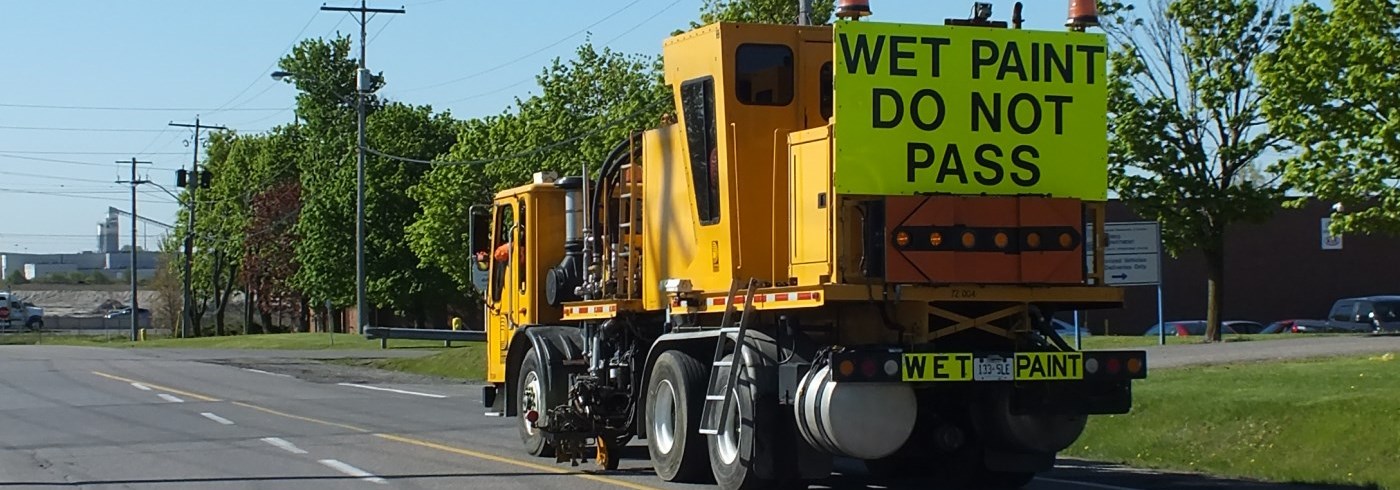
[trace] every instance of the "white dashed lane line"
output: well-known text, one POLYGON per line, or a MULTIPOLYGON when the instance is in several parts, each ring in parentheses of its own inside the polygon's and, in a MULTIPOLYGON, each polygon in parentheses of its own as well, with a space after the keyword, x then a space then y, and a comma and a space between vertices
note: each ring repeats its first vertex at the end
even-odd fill
POLYGON ((207 412, 203 412, 199 415, 223 425, 234 425, 234 422, 225 418, 219 416, 213 413, 207 412))
POLYGON ((301 449, 286 440, 274 437, 267 437, 260 440, 264 442, 294 454, 307 454, 307 451, 301 449))
POLYGON ((387 483, 387 481, 373 474, 350 465, 334 459, 324 459, 318 461, 322 464, 350 476, 357 477, 365 481, 381 484, 387 483))
POLYGON ((263 370, 250 368, 244 368, 244 370, 251 372, 268 375, 282 377, 293 377, 287 374, 275 373, 263 370))
POLYGON ((163 393, 157 395, 168 402, 177 403, 183 403, 184 400, 175 396, 163 393))
POLYGON ((338 383, 338 385, 343 386, 361 388, 371 390, 388 392, 411 395, 433 398, 447 398, 446 395, 418 392, 388 388, 367 385, 350 383, 338 383))
POLYGON ((150 391, 152 389, 151 388, 140 383, 132 382, 131 385, 132 386, 140 390, 146 391, 150 391))

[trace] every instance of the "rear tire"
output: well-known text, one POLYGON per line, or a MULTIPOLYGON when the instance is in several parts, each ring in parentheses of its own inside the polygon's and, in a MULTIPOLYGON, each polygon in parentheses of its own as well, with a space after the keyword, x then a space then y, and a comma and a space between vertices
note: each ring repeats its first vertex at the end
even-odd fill
POLYGON ((540 369, 540 360, 537 352, 531 347, 522 361, 516 385, 517 415, 521 423, 517 425, 525 452, 533 456, 548 456, 552 454, 552 449, 549 445, 542 431, 535 429, 526 416, 532 409, 543 415, 550 405, 548 400, 549 386, 548 380, 540 369))
POLYGON ((699 434, 700 421, 708 378, 704 366, 696 359, 679 351, 672 350, 661 353, 653 367, 647 391, 645 415, 648 429, 647 438, 649 452, 655 471, 662 480, 672 482, 705 483, 707 475, 704 471, 709 464, 705 446, 705 436, 699 434))
MULTIPOLYGON (((776 449, 766 447, 771 435, 760 435, 764 431, 771 431, 774 427, 765 427, 758 420, 771 421, 777 406, 766 406, 754 396, 751 379, 741 371, 738 384, 734 388, 734 398, 728 423, 720 428, 719 434, 707 436, 711 470, 719 487, 726 490, 743 490, 776 488, 778 482, 760 477, 756 471, 755 464, 762 452, 776 449)), ((719 376, 729 377, 729 368, 719 370, 719 376)), ((732 361, 733 354, 724 358, 732 361)))

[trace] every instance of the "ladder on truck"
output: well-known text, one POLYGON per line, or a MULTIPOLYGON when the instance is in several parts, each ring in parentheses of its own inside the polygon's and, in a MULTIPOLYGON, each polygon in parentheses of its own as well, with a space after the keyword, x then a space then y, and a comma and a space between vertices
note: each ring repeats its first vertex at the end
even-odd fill
POLYGON ((739 279, 735 279, 726 298, 726 308, 722 319, 709 377, 699 433, 706 435, 718 435, 720 429, 728 423, 734 403, 734 388, 738 385, 740 372, 743 367, 743 354, 748 326, 752 318, 754 290, 757 282, 750 278, 744 298, 744 310, 737 323, 731 324, 733 314, 736 310, 734 298, 739 284, 739 279), (726 342, 730 333, 734 334, 735 349, 730 361, 724 360, 726 342), (726 376, 721 374, 722 368, 730 368, 726 376), (720 410, 716 418, 715 408, 720 410))
POLYGON ((641 206, 642 182, 641 167, 634 144, 636 137, 629 135, 628 161, 620 166, 620 192, 618 196, 618 221, 619 232, 617 257, 622 260, 617 265, 616 291, 619 298, 626 299, 640 299, 641 295, 639 288, 641 269, 640 254, 643 246, 641 206))

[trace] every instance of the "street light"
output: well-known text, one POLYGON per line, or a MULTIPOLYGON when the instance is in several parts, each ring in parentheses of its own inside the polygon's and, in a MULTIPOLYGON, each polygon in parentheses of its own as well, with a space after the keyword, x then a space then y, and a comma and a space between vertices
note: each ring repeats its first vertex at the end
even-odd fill
POLYGON ((278 81, 282 81, 285 79, 293 77, 295 74, 291 72, 285 71, 275 71, 271 73, 271 79, 278 81))

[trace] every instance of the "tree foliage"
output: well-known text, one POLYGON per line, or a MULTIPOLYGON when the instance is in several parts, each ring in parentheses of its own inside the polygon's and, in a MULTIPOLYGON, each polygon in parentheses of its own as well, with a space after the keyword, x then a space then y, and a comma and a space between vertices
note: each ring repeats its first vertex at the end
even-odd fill
MULTIPOLYGON (((800 10, 798 4, 795 0, 705 0, 701 10, 700 25, 718 22, 766 23, 773 24, 795 24, 800 10)), ((834 10, 834 0, 810 0, 810 23, 818 25, 830 23, 834 10)))
MULTIPOLYGON (((422 266, 405 238, 405 232, 420 212, 421 205, 409 195, 409 189, 431 169, 426 165, 372 156, 367 164, 366 211, 367 294, 376 306, 387 307, 412 318, 422 327, 429 307, 462 302, 458 287, 438 267, 422 266)), ((430 107, 390 103, 381 108, 368 122, 369 144, 371 148, 389 154, 421 160, 430 160, 447 153, 456 141, 456 122, 446 113, 433 114, 430 107)))
POLYGON ((1276 207, 1283 191, 1275 186, 1259 185, 1256 179, 1242 178, 1264 153, 1279 146, 1280 136, 1265 125, 1253 62, 1274 50, 1289 21, 1287 15, 1277 10, 1278 0, 1150 0, 1148 17, 1137 16, 1135 6, 1113 1, 1105 5, 1105 30, 1116 45, 1110 56, 1112 75, 1109 85, 1110 180, 1117 193, 1140 215, 1161 222, 1164 245, 1172 255, 1199 249, 1207 262, 1210 338, 1219 340, 1219 313, 1223 299, 1225 237, 1230 223, 1265 219, 1276 207))
POLYGON ((1298 154, 1282 162, 1283 180, 1306 196, 1342 204, 1342 211, 1333 214, 1332 233, 1375 232, 1400 233, 1400 79, 1395 72, 1400 63, 1400 4, 1393 0, 1335 0, 1330 13, 1309 2, 1294 7, 1295 24, 1287 31, 1277 52, 1261 59, 1259 73, 1266 89, 1263 108, 1273 128, 1298 146, 1298 154))
POLYGON ((526 183, 533 172, 548 170, 564 175, 578 175, 584 162, 595 171, 608 151, 633 132, 656 125, 663 115, 671 112, 669 89, 662 84, 658 64, 654 58, 625 54, 585 43, 576 50, 573 60, 556 59, 537 78, 540 94, 521 100, 501 114, 466 121, 446 160, 462 162, 492 159, 489 163, 435 166, 409 194, 423 205, 420 217, 407 229, 412 248, 425 263, 443 269, 463 291, 470 286, 468 208, 473 204, 489 203, 494 192, 526 183))

